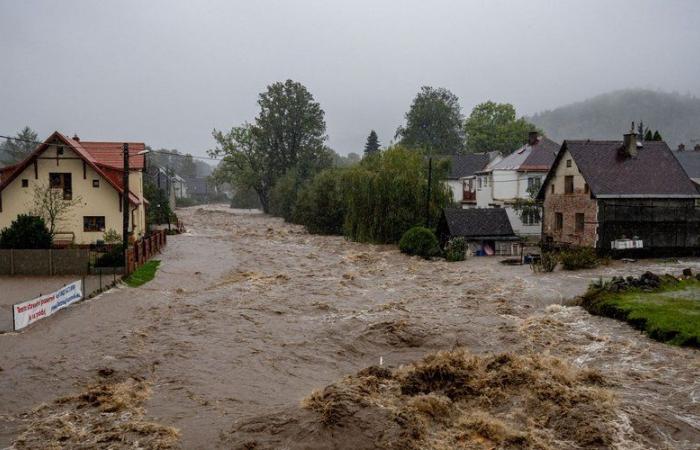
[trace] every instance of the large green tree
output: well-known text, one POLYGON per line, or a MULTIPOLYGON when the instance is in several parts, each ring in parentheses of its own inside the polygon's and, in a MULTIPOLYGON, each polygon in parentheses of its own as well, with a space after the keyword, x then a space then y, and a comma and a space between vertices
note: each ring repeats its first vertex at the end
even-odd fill
POLYGON ((525 143, 529 132, 537 129, 524 118, 517 118, 515 109, 512 104, 488 101, 474 107, 470 115, 465 122, 464 128, 466 137, 466 148, 468 153, 476 153, 498 151, 504 154, 509 154, 525 143))
POLYGON ((423 149, 430 154, 457 154, 464 151, 464 135, 461 110, 457 96, 445 88, 436 88, 424 86, 414 99, 412 104, 406 115, 406 124, 398 128, 395 138, 400 139, 400 144, 406 147, 423 149))
POLYGON ((16 134, 15 139, 6 139, 0 146, 0 165, 11 165, 21 161, 33 151, 37 146, 38 134, 29 127, 26 126, 16 134))
POLYGON ((214 129, 213 135, 218 145, 209 154, 225 157, 217 170, 216 179, 228 181, 234 186, 252 188, 257 192, 264 211, 270 212, 270 193, 276 182, 288 172, 293 170, 298 184, 308 179, 316 173, 332 164, 331 153, 324 144, 326 127, 323 110, 303 84, 290 80, 271 84, 259 97, 260 111, 254 123, 236 127, 226 134, 214 129))

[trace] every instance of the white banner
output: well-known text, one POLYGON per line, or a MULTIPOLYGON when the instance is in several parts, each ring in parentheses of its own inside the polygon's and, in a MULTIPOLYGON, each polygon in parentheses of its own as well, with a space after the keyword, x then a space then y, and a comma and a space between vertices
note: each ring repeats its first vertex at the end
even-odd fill
POLYGON ((78 280, 63 287, 55 292, 38 297, 38 298, 13 305, 14 323, 14 329, 19 330, 39 320, 49 316, 63 308, 82 299, 82 282, 78 280))

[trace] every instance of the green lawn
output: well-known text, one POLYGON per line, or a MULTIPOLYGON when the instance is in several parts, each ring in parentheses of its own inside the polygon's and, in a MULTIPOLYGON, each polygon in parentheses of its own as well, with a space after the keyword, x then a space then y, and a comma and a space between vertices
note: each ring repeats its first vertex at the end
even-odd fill
POLYGON ((152 280, 154 277, 160 262, 159 260, 149 260, 143 265, 138 268, 124 280, 129 287, 137 287, 142 285, 152 280))
POLYGON ((662 287, 652 292, 647 292, 637 289, 632 289, 618 293, 603 291, 591 291, 584 299, 583 306, 591 313, 626 321, 635 327, 646 332, 651 338, 674 345, 700 347, 700 281, 690 279, 675 283, 664 283, 662 287))

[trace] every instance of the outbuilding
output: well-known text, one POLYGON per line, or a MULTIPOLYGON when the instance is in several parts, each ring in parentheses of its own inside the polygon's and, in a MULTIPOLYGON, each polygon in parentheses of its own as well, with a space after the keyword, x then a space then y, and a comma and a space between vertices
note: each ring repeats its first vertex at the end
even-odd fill
POLYGON ((440 242, 443 246, 451 239, 459 237, 464 238, 467 244, 467 256, 508 256, 519 255, 521 247, 520 238, 514 232, 506 212, 503 208, 469 209, 445 208, 439 221, 437 231, 440 242))

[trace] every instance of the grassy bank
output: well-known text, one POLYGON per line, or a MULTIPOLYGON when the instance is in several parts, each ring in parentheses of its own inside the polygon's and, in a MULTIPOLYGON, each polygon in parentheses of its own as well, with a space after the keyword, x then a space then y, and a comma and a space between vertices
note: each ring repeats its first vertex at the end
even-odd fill
POLYGON ((137 287, 142 285, 152 280, 155 276, 155 274, 160 263, 160 260, 150 260, 143 265, 138 268, 124 280, 129 287, 137 287))
POLYGON ((626 321, 636 328, 642 330, 652 338, 670 344, 700 348, 700 281, 692 279, 677 281, 664 280, 659 287, 650 291, 639 288, 632 288, 616 292, 598 288, 591 289, 584 298, 582 306, 593 314, 600 315, 626 321))

